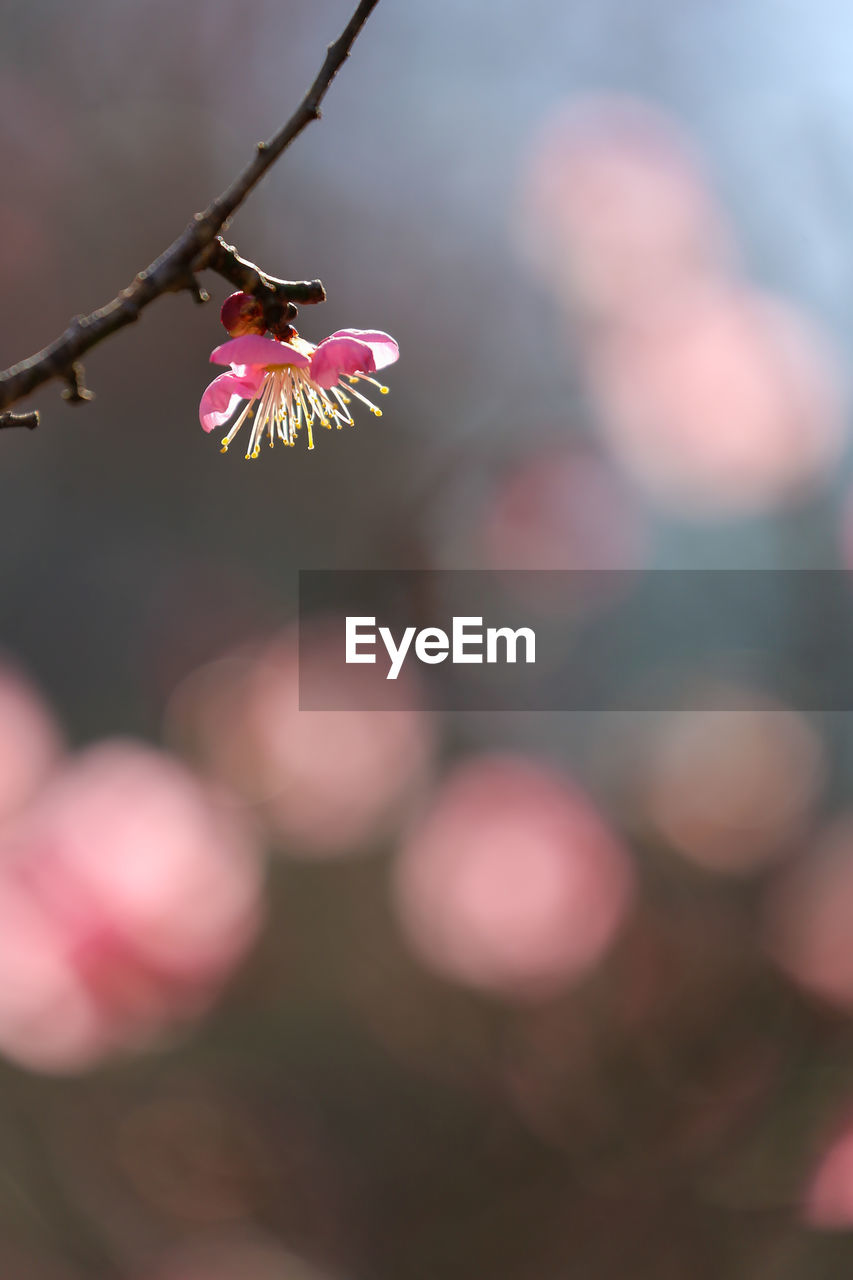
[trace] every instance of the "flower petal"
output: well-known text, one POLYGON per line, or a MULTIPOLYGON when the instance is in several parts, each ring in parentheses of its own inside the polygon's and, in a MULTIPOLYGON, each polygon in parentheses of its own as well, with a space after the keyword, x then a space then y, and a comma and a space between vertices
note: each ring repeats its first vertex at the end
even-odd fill
POLYGON ((370 347, 375 361, 375 370, 379 370, 395 362, 399 356, 399 347, 396 341, 388 334, 380 331, 345 329, 332 333, 331 338, 345 337, 354 339, 370 347))
POLYGON ((348 336, 333 335, 319 344, 311 358, 310 376, 312 381, 322 388, 328 388, 335 385, 341 376, 359 373, 373 373, 376 367, 372 350, 368 345, 348 336))
POLYGON ((201 398, 199 414, 201 424, 205 431, 209 432, 222 425, 228 420, 241 399, 254 398, 263 382, 265 374, 262 370, 253 370, 242 375, 234 372, 227 372, 218 376, 209 384, 201 398))
POLYGON ((290 365, 300 367, 308 367, 309 358, 289 345, 273 339, 253 334, 249 334, 228 341, 215 348, 210 357, 211 362, 264 368, 271 365, 290 365))

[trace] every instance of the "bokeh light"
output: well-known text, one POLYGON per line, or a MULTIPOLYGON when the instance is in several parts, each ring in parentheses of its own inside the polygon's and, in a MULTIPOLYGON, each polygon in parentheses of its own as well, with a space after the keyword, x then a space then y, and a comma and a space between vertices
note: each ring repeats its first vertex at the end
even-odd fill
POLYGON ((590 352, 588 370, 604 436, 618 461, 638 484, 653 497, 683 515, 748 514, 763 511, 797 497, 827 479, 836 464, 845 438, 843 395, 835 362, 821 333, 790 305, 745 289, 725 286, 694 294, 668 307, 658 307, 650 324, 625 329, 598 342, 590 352))
POLYGON ((805 717, 776 702, 745 690, 707 687, 703 708, 662 714, 649 736, 641 786, 643 807, 654 828, 684 857, 705 869, 728 874, 750 873, 790 851, 802 836, 826 773, 821 739, 805 717))
POLYGON ((78 1070, 121 1045, 141 1043, 163 1027, 204 1009, 256 936, 261 914, 261 866, 253 840, 180 763, 141 745, 124 741, 103 743, 70 760, 18 823, 5 829, 0 846, 0 1048, 17 1061, 44 1071, 78 1070))
POLYGON ((21 673, 6 663, 0 666, 0 824, 12 817, 32 798, 57 764, 63 749, 62 734, 55 717, 39 693, 21 673))
POLYGON ((623 96, 579 98, 549 115, 534 142, 524 179, 521 236, 524 253, 564 304, 578 311, 582 321, 621 321, 629 317, 641 324, 646 312, 728 270, 734 256, 731 232, 711 193, 697 153, 674 120, 652 104, 623 96))
POLYGON ((849 1118, 841 1125, 821 1155, 810 1181, 804 1190, 801 1212, 806 1222, 813 1227, 830 1230, 849 1230, 853 1225, 853 1123, 849 1118))
POLYGON ((424 963, 455 980, 514 996, 539 998, 581 977, 599 961, 616 936, 630 904, 633 887, 631 860, 582 792, 568 781, 522 758, 497 756, 475 759, 453 771, 403 846, 395 869, 394 898, 404 934, 424 963))
POLYGON ((277 842, 290 855, 315 858, 336 857, 368 847, 398 825, 428 779, 434 744, 433 726, 428 715, 417 707, 416 692, 405 678, 383 688, 388 701, 386 710, 372 711, 347 705, 354 695, 351 681, 340 688, 341 711, 301 711, 299 705, 299 662, 333 687, 339 671, 330 643, 330 632, 319 623, 313 633, 307 628, 299 654, 296 629, 289 629, 258 651, 235 655, 201 669, 176 692, 168 717, 170 736, 196 751, 205 768, 258 810, 277 842))
POLYGON ((647 553, 647 532, 642 513, 624 481, 591 447, 545 447, 507 468, 490 493, 486 503, 479 532, 484 567, 505 570, 623 570, 639 568, 647 553))
POLYGON ((848 1011, 853 1011, 853 817, 841 816, 814 839, 794 864, 784 870, 769 890, 765 904, 764 925, 765 942, 771 956, 784 973, 805 990, 848 1011))

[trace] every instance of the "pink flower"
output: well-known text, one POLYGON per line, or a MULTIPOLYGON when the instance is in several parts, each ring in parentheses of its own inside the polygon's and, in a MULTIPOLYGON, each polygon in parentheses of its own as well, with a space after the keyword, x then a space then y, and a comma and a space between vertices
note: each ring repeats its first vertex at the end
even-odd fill
POLYGON ((309 449, 313 448, 313 426, 315 419, 325 427, 354 424, 348 407, 352 395, 366 403, 377 417, 382 412, 354 386, 359 381, 371 382, 383 395, 388 389, 370 375, 398 359, 398 344, 388 335, 378 331, 340 330, 316 346, 295 335, 286 342, 252 333, 229 340, 212 351, 211 362, 232 366, 230 371, 217 376, 204 392, 200 406, 200 423, 208 432, 227 423, 241 399, 248 402, 221 442, 223 452, 255 409, 246 458, 256 458, 265 431, 272 448, 276 436, 286 445, 294 445, 296 433, 303 424, 307 427, 309 449))
POLYGON ((25 1066, 46 1072, 79 1071, 119 1048, 144 1043, 165 1028, 204 1012, 254 940, 262 913, 262 863, 252 833, 187 770, 169 756, 134 742, 108 741, 72 757, 43 790, 32 807, 0 836, 0 1052, 25 1066))

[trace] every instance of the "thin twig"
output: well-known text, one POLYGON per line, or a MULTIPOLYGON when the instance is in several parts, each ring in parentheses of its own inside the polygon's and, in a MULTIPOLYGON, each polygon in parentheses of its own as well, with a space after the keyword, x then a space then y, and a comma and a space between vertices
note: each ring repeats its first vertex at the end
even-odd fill
MULTIPOLYGON (((320 104, 378 0, 361 0, 341 36, 329 47, 321 69, 295 113, 269 141, 258 144, 253 159, 224 192, 203 213, 197 214, 177 239, 109 303, 89 315, 76 317, 61 336, 46 348, 0 373, 0 411, 4 410, 49 380, 60 377, 68 383, 70 399, 89 398, 82 385, 82 367, 77 368, 81 357, 108 336, 136 320, 144 308, 163 293, 189 290, 198 302, 205 296, 195 277, 198 270, 216 269, 233 282, 235 270, 247 270, 280 303, 321 301, 325 295, 320 281, 286 282, 269 277, 219 240, 218 233, 282 153, 311 122, 320 117, 320 104)), ((0 427, 37 425, 38 414, 17 415, 0 413, 0 427)))
POLYGON ((33 429, 39 426, 39 415, 37 411, 32 411, 23 413, 6 412, 0 414, 0 429, 16 427, 23 427, 29 429, 33 429))
POLYGON ((276 300, 304 304, 320 303, 326 299, 325 290, 320 280, 296 282, 280 280, 267 274, 240 256, 234 247, 226 243, 218 236, 200 257, 195 269, 203 267, 215 271, 244 292, 263 298, 268 297, 276 300))

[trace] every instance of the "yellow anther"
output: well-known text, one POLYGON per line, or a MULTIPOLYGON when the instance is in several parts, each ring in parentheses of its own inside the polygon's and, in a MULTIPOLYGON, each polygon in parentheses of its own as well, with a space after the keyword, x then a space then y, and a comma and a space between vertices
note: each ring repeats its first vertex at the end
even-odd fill
POLYGON ((223 444, 220 450, 221 453, 223 454, 227 453, 228 449, 228 448, 227 444, 223 444))
POLYGON ((381 394, 389 394, 389 389, 386 385, 382 385, 378 388, 381 394))
POLYGON ((380 417, 382 416, 382 411, 376 407, 372 407, 372 411, 375 416, 380 417))

